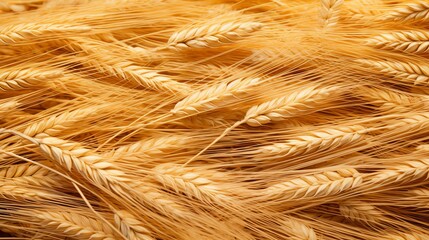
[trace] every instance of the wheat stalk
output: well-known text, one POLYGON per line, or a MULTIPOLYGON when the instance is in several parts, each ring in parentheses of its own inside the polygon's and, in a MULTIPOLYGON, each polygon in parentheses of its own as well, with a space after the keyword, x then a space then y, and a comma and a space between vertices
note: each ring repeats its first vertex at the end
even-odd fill
POLYGON ((219 172, 204 171, 204 175, 203 173, 194 168, 184 168, 178 165, 166 164, 162 164, 155 168, 155 177, 161 184, 178 192, 183 193, 192 198, 194 198, 206 203, 223 201, 227 202, 230 198, 222 192, 221 185, 215 183, 205 176, 210 176, 217 179, 221 179, 225 177, 219 172))
POLYGON ((379 71, 384 74, 394 77, 397 79, 406 83, 412 83, 415 85, 425 85, 425 86, 429 84, 429 66, 424 64, 419 63, 392 61, 378 61, 365 59, 361 59, 356 61, 366 66, 372 68, 379 71))
POLYGON ((12 70, 5 70, 0 73, 0 90, 4 91, 13 90, 18 90, 31 87, 50 80, 63 76, 63 69, 41 70, 37 68, 26 68, 28 69, 12 70))
POLYGON ((114 219, 115 223, 121 232, 127 239, 132 240, 153 240, 154 238, 150 236, 150 233, 148 229, 147 229, 143 226, 144 224, 137 219, 130 213, 124 210, 117 210, 119 211, 115 211, 114 219))
POLYGON ((262 26, 262 24, 257 22, 229 22, 225 23, 219 23, 188 29, 183 30, 175 33, 169 38, 168 43, 168 47, 175 49, 198 48, 202 48, 215 47, 226 44, 234 42, 241 39, 255 31, 259 30, 262 26))
POLYGON ((53 229, 59 234, 79 239, 93 239, 114 240, 118 238, 113 234, 113 230, 103 222, 98 220, 95 218, 88 216, 88 214, 82 214, 71 212, 61 211, 55 212, 46 211, 42 212, 34 212, 33 216, 44 228, 53 229))
POLYGON ((306 114, 310 112, 315 111, 322 105, 333 100, 331 95, 338 91, 338 87, 325 87, 318 89, 310 88, 300 91, 294 92, 289 95, 285 96, 251 107, 247 112, 243 120, 241 120, 251 126, 257 127, 274 121, 280 121, 286 118, 294 117, 306 114))
POLYGON ((343 3, 343 0, 321 0, 320 17, 320 21, 323 28, 328 28, 336 25, 339 19, 340 15, 340 8, 343 3))
POLYGON ((410 3, 406 5, 394 10, 395 11, 390 12, 383 18, 384 20, 399 21, 425 22, 429 20, 429 3, 425 1, 421 1, 414 3, 410 3))
POLYGON ((332 150, 359 142, 363 139, 363 134, 367 132, 365 128, 356 124, 355 126, 341 126, 323 129, 319 131, 314 131, 308 134, 292 138, 283 143, 276 143, 269 145, 260 147, 257 151, 259 153, 263 156, 270 156, 281 157, 301 155, 317 152, 332 150))
POLYGON ((91 26, 80 25, 82 26, 77 25, 57 24, 42 24, 28 23, 26 24, 21 24, 11 25, 3 27, 0 31, 0 44, 6 45, 15 43, 33 38, 52 35, 53 34, 67 34, 80 33, 87 32, 91 30, 91 26))
POLYGON ((267 199, 273 199, 282 198, 290 200, 297 199, 306 199, 323 197, 335 195, 347 190, 358 187, 362 182, 362 177, 360 173, 354 169, 350 168, 342 169, 335 171, 324 172, 319 174, 304 176, 270 186, 263 191, 267 199))
POLYGON ((381 183, 391 184, 393 183, 404 184, 412 181, 419 180, 425 180, 429 178, 429 159, 419 159, 415 160, 404 161, 390 165, 384 170, 377 172, 375 176, 370 180, 374 183, 380 184, 381 183))
POLYGON ((383 213, 375 207, 373 206, 369 203, 357 200, 349 200, 342 202, 339 204, 339 208, 341 215, 353 221, 357 221, 366 223, 367 224, 375 223, 379 223, 383 215, 383 213))
POLYGON ((420 31, 415 30, 411 31, 398 31, 396 32, 383 34, 372 38, 366 41, 367 46, 368 45, 376 48, 385 49, 399 51, 410 53, 425 53, 429 51, 429 32, 425 31, 420 31))
POLYGON ((170 112, 174 114, 180 116, 188 116, 215 109, 220 108, 229 104, 230 103, 238 101, 244 96, 246 95, 250 88, 254 87, 260 82, 260 78, 252 78, 248 79, 240 79, 229 82, 224 82, 196 92, 191 94, 187 97, 176 104, 174 108, 170 112))

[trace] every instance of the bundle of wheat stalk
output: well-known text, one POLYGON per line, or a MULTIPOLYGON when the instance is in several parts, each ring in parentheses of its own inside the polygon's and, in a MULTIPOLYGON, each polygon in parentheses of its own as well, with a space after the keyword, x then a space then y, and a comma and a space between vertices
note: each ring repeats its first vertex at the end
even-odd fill
POLYGON ((268 239, 314 240, 318 239, 405 240, 429 240, 429 48, 429 5, 427 1, 391 0, 2 0, 0 6, 0 235, 4 239, 127 239, 131 240, 268 239))

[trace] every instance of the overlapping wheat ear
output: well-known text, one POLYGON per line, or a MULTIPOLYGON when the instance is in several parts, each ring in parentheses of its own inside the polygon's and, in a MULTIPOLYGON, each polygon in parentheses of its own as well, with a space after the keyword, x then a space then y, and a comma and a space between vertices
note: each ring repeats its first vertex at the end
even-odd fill
POLYGON ((410 83, 416 85, 422 85, 427 86, 429 83, 429 65, 422 63, 403 62, 397 61, 380 61, 364 59, 360 59, 355 61, 367 67, 374 69, 385 75, 391 76, 405 83, 410 83))
POLYGON ((357 125, 352 126, 339 126, 310 132, 305 135, 294 137, 283 143, 276 143, 260 147, 257 151, 258 156, 266 156, 281 157, 301 155, 317 152, 333 150, 362 141, 364 134, 368 131, 364 127, 357 125))
POLYGON ((322 27, 324 28, 328 28, 336 25, 339 19, 340 15, 340 8, 344 1, 342 0, 320 0, 321 4, 320 13, 320 22, 322 27))
POLYGON ((63 69, 49 69, 44 70, 39 68, 27 68, 25 69, 15 70, 9 71, 11 70, 2 71, 0 74, 0 90, 3 91, 18 90, 27 88, 38 85, 56 78, 63 76, 63 69))
POLYGON ((226 44, 235 42, 258 30, 262 27, 262 24, 258 22, 227 22, 225 23, 219 23, 197 27, 176 32, 170 37, 167 44, 169 48, 177 49, 196 48, 202 48, 215 47, 226 44))
POLYGON ((57 201, 59 197, 50 191, 39 188, 30 187, 24 184, 19 184, 12 182, 8 181, 0 182, 0 196, 6 199, 14 199, 21 200, 34 201, 51 200, 57 197, 57 201))
POLYGON ((153 240, 156 238, 154 238, 150 235, 150 231, 144 227, 144 224, 133 216, 132 214, 127 211, 123 210, 116 210, 118 211, 113 211, 115 212, 114 219, 116 225, 119 229, 120 231, 127 239, 132 240, 153 240))
POLYGON ((180 116, 186 116, 193 115, 211 110, 220 108, 232 102, 237 102, 241 98, 247 94, 250 89, 256 86, 260 83, 261 79, 257 78, 247 78, 243 79, 239 79, 229 82, 223 82, 193 93, 188 96, 176 104, 174 108, 170 111, 175 115, 180 116))
POLYGON ((52 187, 56 182, 60 179, 58 175, 43 167, 36 165, 27 163, 23 164, 10 165, 6 168, 0 169, 0 178, 2 181, 15 183, 16 184, 30 184, 40 186, 52 187))
POLYGON ((383 110, 392 110, 392 109, 400 111, 403 109, 408 109, 414 107, 422 107, 427 106, 429 99, 425 96, 422 97, 418 96, 412 96, 399 92, 386 89, 370 87, 359 87, 359 93, 364 99, 369 100, 375 103, 381 104, 380 109, 383 110))
POLYGON ((179 165, 167 164, 161 164, 154 169, 155 178, 163 185, 179 193, 185 194, 189 197, 194 198, 206 203, 223 202, 230 200, 230 198, 221 187, 221 184, 213 182, 213 180, 221 180, 225 177, 222 173, 205 170, 200 173, 198 169, 187 167, 189 168, 184 168, 179 165), (210 177, 214 179, 210 179, 210 177))
POLYGON ((341 215, 353 221, 363 222, 367 224, 373 224, 378 223, 382 220, 383 212, 382 212, 372 205, 370 203, 357 200, 347 200, 339 203, 339 208, 341 215))
POLYGON ((429 113, 423 112, 421 113, 414 113, 407 115, 403 116, 396 121, 392 121, 392 122, 387 124, 386 128, 389 129, 394 129, 398 128, 405 132, 409 134, 412 134, 429 128, 429 113))
POLYGON ((10 100, 12 101, 5 102, 0 104, 0 113, 3 114, 15 109, 19 106, 19 102, 14 100, 10 100))
POLYGON ((358 187, 363 182, 362 176, 359 172, 352 168, 345 168, 334 171, 330 171, 312 175, 304 176, 273 185, 261 191, 262 197, 272 200, 277 199, 293 200, 302 199, 310 199, 336 195, 344 191, 358 187))
POLYGON ((289 239, 296 240, 315 240, 319 239, 314 230, 314 229, 304 223, 303 222, 293 218, 289 218, 286 220, 280 220, 279 223, 280 228, 285 230, 289 235, 290 233, 289 239))
POLYGON ((371 180, 374 184, 382 185, 389 184, 403 184, 417 180, 422 181, 426 181, 429 177, 429 159, 417 159, 415 160, 411 160, 392 163, 385 169, 378 172, 376 174, 371 180))
POLYGON ((376 48, 392 50, 418 54, 425 53, 429 51, 429 31, 423 31, 411 30, 409 31, 400 31, 389 33, 382 34, 378 36, 372 38, 366 41, 365 44, 376 48))
POLYGON ((58 211, 54 212, 48 211, 38 211, 31 214, 36 222, 42 225, 46 228, 51 229, 55 231, 60 235, 71 237, 79 239, 93 239, 114 240, 119 238, 115 235, 113 230, 106 224, 104 222, 97 219, 86 214, 74 213, 76 212, 58 211))
POLYGON ((182 149, 188 141, 184 136, 174 135, 170 135, 172 136, 167 136, 155 137, 143 140, 127 145, 121 146, 103 155, 104 157, 112 159, 116 159, 121 158, 126 156, 130 156, 138 154, 142 154, 148 156, 158 156, 161 154, 167 153, 173 150, 182 149))
POLYGON ((132 81, 141 86, 154 91, 164 93, 175 93, 185 95, 191 91, 189 85, 175 81, 168 77, 160 74, 155 70, 145 68, 137 65, 133 62, 125 60, 118 61, 109 57, 108 51, 104 48, 100 49, 100 44, 95 44, 86 40, 72 40, 68 46, 74 51, 82 51, 89 55, 81 61, 83 64, 94 68, 100 72, 114 76, 127 81, 132 81))
POLYGON ((385 20, 397 21, 426 22, 429 20, 429 3, 425 1, 421 1, 414 3, 410 3, 404 6, 402 6, 392 11, 387 13, 383 18, 385 20))
POLYGON ((300 91, 293 92, 289 95, 274 99, 270 101, 251 107, 246 113, 243 119, 237 122, 227 129, 218 137, 197 154, 187 161, 185 165, 190 163, 221 139, 227 134, 235 128, 244 123, 248 124, 250 126, 256 127, 276 121, 281 121, 285 119, 307 114, 312 112, 324 105, 332 101, 333 97, 338 91, 339 87, 335 86, 330 86, 328 87, 318 88, 314 87, 310 87, 300 91))
POLYGON ((0 44, 5 45, 12 44, 38 37, 47 36, 54 34, 69 34, 86 32, 91 31, 92 28, 90 26, 80 25, 56 24, 44 24, 29 23, 25 24, 20 24, 5 26, 0 30, 0 44))

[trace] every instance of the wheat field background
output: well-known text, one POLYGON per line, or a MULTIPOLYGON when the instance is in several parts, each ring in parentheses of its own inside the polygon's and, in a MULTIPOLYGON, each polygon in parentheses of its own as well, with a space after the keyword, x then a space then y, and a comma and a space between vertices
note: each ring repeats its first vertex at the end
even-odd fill
POLYGON ((0 239, 40 239, 219 240, 283 239, 300 240, 356 239, 365 240, 429 240, 429 1, 387 0, 1 0, 0 5, 0 210, 0 239))

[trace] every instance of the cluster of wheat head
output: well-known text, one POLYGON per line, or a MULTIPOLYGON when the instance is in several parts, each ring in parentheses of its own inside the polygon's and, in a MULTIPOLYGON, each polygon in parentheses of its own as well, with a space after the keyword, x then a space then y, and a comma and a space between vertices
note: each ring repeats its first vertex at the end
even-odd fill
POLYGON ((280 239, 303 240, 329 239, 390 240, 429 240, 429 2, 405 0, 1 0, 0 5, 0 237, 9 239, 176 240, 238 240, 280 239))

